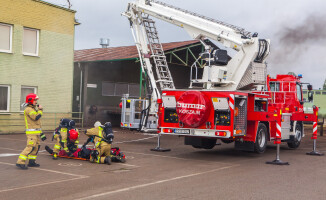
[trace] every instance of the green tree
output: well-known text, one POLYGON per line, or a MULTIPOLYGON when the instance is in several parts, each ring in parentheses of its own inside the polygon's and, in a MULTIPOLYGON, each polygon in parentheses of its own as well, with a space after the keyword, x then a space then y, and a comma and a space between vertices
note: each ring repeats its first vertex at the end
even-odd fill
POLYGON ((326 79, 325 79, 323 87, 323 90, 326 90, 326 79))

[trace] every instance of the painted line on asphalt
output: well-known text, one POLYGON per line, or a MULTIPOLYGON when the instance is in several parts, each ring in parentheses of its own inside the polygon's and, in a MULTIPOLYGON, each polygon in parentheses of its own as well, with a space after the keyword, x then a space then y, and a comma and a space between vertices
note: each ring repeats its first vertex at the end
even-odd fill
POLYGON ((158 136, 151 136, 153 137, 142 138, 140 139, 127 141, 115 142, 113 144, 128 143, 140 141, 145 140, 151 139, 156 137, 158 136))
MULTIPOLYGON (((25 186, 12 188, 1 190, 0 189, 0 193, 5 192, 16 190, 24 189, 29 188, 42 186, 52 184, 64 182, 75 180, 87 178, 90 176, 80 175, 79 175, 67 173, 51 170, 44 169, 38 168, 28 168, 31 169, 45 171, 55 173, 63 174, 73 176, 78 176, 75 178, 65 179, 54 181, 48 182, 37 184, 25 186)), ((9 165, 15 166, 15 164, 9 163, 0 162, 0 164, 9 165)))
POLYGON ((24 189, 29 188, 42 186, 52 184, 60 183, 74 180, 77 180, 82 179, 87 177, 75 177, 77 178, 65 179, 56 181, 48 182, 37 184, 25 186, 12 188, 1 190, 0 189, 0 193, 5 192, 16 190, 24 189))
MULTIPOLYGON (((58 171, 53 170, 38 168, 28 168, 30 169, 43 171, 50 172, 54 173, 67 175, 74 176, 81 178, 86 178, 90 176, 80 175, 74 174, 58 171)), ((11 165, 15 166, 15 164, 10 163, 0 162, 0 164, 11 165)))
POLYGON ((16 151, 20 151, 21 152, 23 150, 12 149, 10 148, 0 147, 0 149, 4 149, 16 151))
POLYGON ((114 163, 116 164, 125 166, 136 167, 140 167, 140 166, 128 164, 122 163, 114 163))
MULTIPOLYGON (((186 160, 193 161, 194 159, 183 158, 171 156, 165 156, 153 154, 149 154, 143 153, 132 152, 124 151, 126 153, 136 154, 150 156, 158 157, 167 158, 177 159, 182 160, 186 160)), ((205 162, 210 162, 215 163, 226 164, 228 165, 232 163, 230 163, 215 161, 206 161, 205 159, 205 162)))
POLYGON ((68 175, 73 176, 85 178, 89 177, 88 176, 82 175, 74 174, 63 172, 53 170, 38 168, 34 168, 32 169, 38 170, 50 172, 55 173, 68 175))
POLYGON ((144 184, 137 185, 120 189, 102 193, 89 196, 81 198, 78 199, 82 200, 87 199, 91 199, 108 195, 117 193, 124 192, 140 188, 142 188, 150 186, 174 181, 182 179, 188 178, 205 174, 223 170, 231 168, 237 166, 241 166, 239 165, 230 165, 232 166, 228 166, 219 168, 212 170, 202 172, 198 173, 195 173, 187 175, 176 177, 169 179, 165 179, 144 184))
POLYGON ((18 154, 6 153, 2 153, 1 152, 0 157, 7 157, 20 155, 18 154))

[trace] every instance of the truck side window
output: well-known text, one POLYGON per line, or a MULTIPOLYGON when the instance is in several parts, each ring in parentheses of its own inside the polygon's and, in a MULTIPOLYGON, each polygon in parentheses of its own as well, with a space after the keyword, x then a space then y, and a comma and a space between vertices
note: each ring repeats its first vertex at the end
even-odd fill
POLYGON ((301 90, 302 89, 300 84, 297 84, 296 87, 297 93, 297 97, 299 101, 302 101, 302 96, 301 93, 302 95, 301 90))
POLYGON ((268 101, 266 100, 255 100, 255 105, 254 110, 257 111, 262 111, 266 112, 267 111, 267 107, 268 101))
POLYGON ((278 82, 270 82, 270 90, 273 91, 280 91, 280 83, 278 82))

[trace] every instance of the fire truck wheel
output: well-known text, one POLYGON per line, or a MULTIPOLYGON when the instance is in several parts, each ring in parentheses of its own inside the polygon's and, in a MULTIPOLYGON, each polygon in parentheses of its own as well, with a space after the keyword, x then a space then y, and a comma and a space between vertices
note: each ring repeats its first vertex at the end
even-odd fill
POLYGON ((295 127, 295 137, 294 141, 289 142, 287 143, 289 148, 295 149, 299 147, 302 139, 302 128, 300 124, 298 122, 295 127))
POLYGON ((203 142, 203 146, 201 146, 205 149, 211 149, 215 147, 216 143, 217 140, 215 139, 203 139, 204 141, 203 142))
POLYGON ((254 146, 255 152, 260 154, 265 152, 267 145, 267 129, 265 125, 265 124, 260 123, 258 126, 257 134, 256 137, 256 141, 254 146))
POLYGON ((226 144, 228 144, 234 142, 233 140, 229 140, 221 139, 222 142, 226 144))

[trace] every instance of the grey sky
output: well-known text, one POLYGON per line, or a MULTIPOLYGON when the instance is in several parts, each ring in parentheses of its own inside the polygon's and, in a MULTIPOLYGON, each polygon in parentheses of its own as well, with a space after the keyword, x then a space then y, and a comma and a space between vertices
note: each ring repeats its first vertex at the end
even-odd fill
MULTIPOLYGON (((249 31, 259 33, 260 38, 267 38, 271 39, 271 53, 268 59, 269 66, 267 71, 272 75, 292 71, 298 74, 303 74, 303 81, 312 83, 315 88, 321 88, 326 76, 326 1, 322 0, 242 0, 199 0, 160 0, 166 3, 189 10, 223 21, 242 27, 249 31)), ((70 0, 72 4, 71 8, 77 11, 76 16, 81 25, 76 27, 75 40, 75 49, 80 49, 99 48, 99 38, 110 38, 110 46, 119 46, 134 45, 129 27, 129 23, 127 19, 120 14, 127 8, 128 0, 70 0)), ((157 27, 162 42, 182 41, 191 39, 183 29, 157 20, 157 27)), ((45 0, 59 5, 68 5, 66 0, 45 0)))

